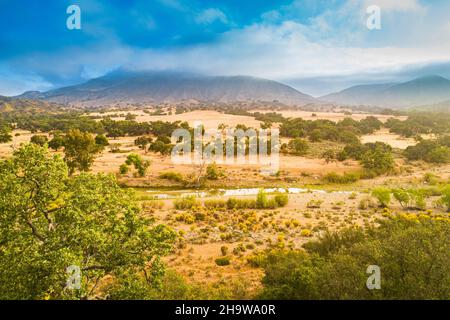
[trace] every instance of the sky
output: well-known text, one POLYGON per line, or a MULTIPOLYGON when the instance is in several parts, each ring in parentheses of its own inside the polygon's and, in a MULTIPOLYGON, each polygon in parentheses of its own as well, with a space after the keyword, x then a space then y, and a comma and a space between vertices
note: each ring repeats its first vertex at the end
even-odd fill
POLYGON ((44 1, 26 0, 0 0, 0 95, 15 95, 31 90, 45 91, 55 88, 84 82, 120 68, 135 70, 170 70, 195 72, 210 75, 248 75, 276 80, 290 85, 303 92, 317 96, 358 84, 407 81, 420 76, 435 74, 450 77, 450 1, 446 0, 185 0, 48 0, 44 1), (68 30, 66 22, 70 15, 66 11, 71 4, 80 7, 81 29, 68 30), (373 5, 380 7, 381 28, 372 30, 367 27, 367 8, 373 5))

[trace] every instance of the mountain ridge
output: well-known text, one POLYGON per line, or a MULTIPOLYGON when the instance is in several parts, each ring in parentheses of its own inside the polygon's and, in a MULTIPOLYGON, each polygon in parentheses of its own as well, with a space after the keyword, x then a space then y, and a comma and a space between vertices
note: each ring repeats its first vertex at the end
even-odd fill
POLYGON ((261 78, 246 76, 209 76, 172 72, 132 72, 119 70, 80 84, 56 89, 45 92, 27 92, 14 98, 24 98, 41 99, 60 103, 83 104, 139 103, 179 102, 192 99, 202 101, 232 102, 239 101, 278 101, 290 105, 302 105, 317 102, 316 99, 289 86, 276 81, 261 78))
POLYGON ((400 83, 392 83, 360 85, 351 87, 334 93, 319 97, 318 99, 334 103, 358 105, 374 105, 390 107, 413 107, 430 104, 436 104, 450 99, 450 80, 441 76, 435 75, 431 75, 418 78, 408 81, 400 83))

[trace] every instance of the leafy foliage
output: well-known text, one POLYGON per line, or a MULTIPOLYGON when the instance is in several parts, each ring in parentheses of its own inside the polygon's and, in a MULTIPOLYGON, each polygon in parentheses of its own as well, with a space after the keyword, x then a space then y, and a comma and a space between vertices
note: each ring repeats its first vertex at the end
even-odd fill
POLYGON ((319 240, 304 245, 307 251, 273 251, 267 256, 263 265, 265 271, 263 298, 274 299, 439 299, 446 300, 450 298, 450 281, 448 277, 448 262, 450 258, 449 241, 450 224, 448 220, 426 219, 411 220, 400 217, 382 221, 380 228, 372 228, 366 231, 359 229, 351 229, 335 233, 328 233, 319 240), (381 290, 368 290, 366 286, 368 276, 366 272, 368 265, 380 265, 381 273, 381 290))
POLYGON ((68 132, 64 139, 64 146, 65 160, 67 164, 69 169, 69 173, 71 174, 77 169, 80 171, 89 171, 94 161, 95 155, 101 150, 95 142, 95 140, 91 133, 83 132, 77 129, 75 129, 68 132))
POLYGON ((14 152, 13 158, 0 162, 0 268, 0 299, 65 299, 93 297, 100 293, 95 290, 103 278, 108 278, 114 282, 127 278, 129 274, 135 274, 146 271, 150 275, 146 284, 149 288, 157 284, 164 270, 159 258, 168 253, 175 238, 175 233, 162 225, 151 227, 150 222, 142 217, 132 195, 119 187, 113 176, 83 174, 73 177, 68 176, 68 167, 59 156, 50 156, 45 148, 30 144, 14 152), (69 275, 65 269, 72 265, 78 266, 81 271, 81 290, 70 290, 65 287, 69 275))

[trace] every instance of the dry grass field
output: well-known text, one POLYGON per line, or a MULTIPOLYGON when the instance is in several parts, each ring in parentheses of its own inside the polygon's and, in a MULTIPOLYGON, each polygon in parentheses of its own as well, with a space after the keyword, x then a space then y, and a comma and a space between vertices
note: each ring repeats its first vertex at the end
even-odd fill
MULTIPOLYGON (((450 178, 450 165, 435 166, 423 163, 412 165, 399 158, 395 161, 400 169, 395 176, 382 176, 345 185, 325 184, 321 178, 328 173, 334 172, 340 174, 361 171, 360 163, 353 160, 327 162, 319 156, 328 148, 340 149, 343 145, 326 142, 312 143, 308 154, 303 157, 280 155, 280 170, 277 176, 263 176, 258 165, 234 164, 222 164, 218 166, 225 172, 224 178, 214 181, 207 181, 201 190, 195 190, 178 182, 160 178, 163 172, 174 172, 186 177, 199 171, 199 166, 194 164, 174 165, 169 157, 143 151, 134 145, 135 136, 108 140, 120 150, 114 153, 109 146, 96 158, 92 170, 96 173, 111 173, 116 175, 123 186, 134 188, 147 216, 172 227, 180 236, 175 251, 164 259, 170 267, 190 282, 216 286, 226 283, 240 284, 246 288, 245 297, 251 297, 261 286, 262 271, 248 262, 264 249, 276 247, 300 248, 304 243, 319 236, 326 230, 337 230, 352 226, 363 227, 376 224, 377 220, 389 214, 402 211, 401 205, 394 203, 387 209, 380 209, 368 191, 375 186, 424 186, 423 177, 427 172, 443 179, 450 178), (202 205, 205 201, 230 199, 212 194, 197 198, 197 205, 187 210, 177 210, 174 206, 174 200, 184 193, 208 190, 265 187, 303 187, 311 191, 289 195, 289 202, 285 207, 273 209, 247 209, 207 208, 202 205), (152 163, 145 177, 138 177, 132 172, 123 175, 119 175, 119 167, 131 153, 136 153, 152 163), (219 266, 215 260, 225 256, 229 259, 229 265, 219 266), (167 193, 170 199, 156 200, 155 196, 167 193)), ((190 125, 200 119, 207 128, 215 128, 222 123, 232 127, 238 124, 259 127, 259 122, 251 117, 222 114, 214 111, 194 111, 178 115, 162 116, 151 116, 141 111, 132 111, 138 121, 188 121, 190 125)), ((403 149, 416 143, 413 139, 406 139, 382 129, 372 134, 360 137, 363 143, 381 141, 397 149, 403 149)), ((12 142, 0 144, 0 158, 6 159, 22 143, 28 142, 33 134, 29 132, 15 130, 12 142)), ((318 112, 316 117, 311 117, 311 112, 295 111, 280 111, 285 116, 312 119, 327 119, 338 121, 348 116, 343 114, 318 112)), ((443 212, 434 203, 437 198, 429 197, 425 206, 432 212, 443 212)), ((352 119, 362 119, 368 115, 353 114, 352 119)), ((239 199, 254 199, 255 195, 235 197, 239 199)), ((384 122, 388 116, 377 116, 384 122)), ((289 142, 284 137, 282 142, 289 142)))

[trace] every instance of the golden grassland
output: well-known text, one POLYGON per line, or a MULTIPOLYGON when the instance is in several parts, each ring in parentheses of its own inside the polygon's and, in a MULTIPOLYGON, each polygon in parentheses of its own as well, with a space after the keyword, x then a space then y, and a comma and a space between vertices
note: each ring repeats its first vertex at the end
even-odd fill
MULTIPOLYGON (((198 165, 173 165, 169 156, 163 156, 141 150, 134 145, 135 136, 109 140, 110 144, 117 144, 120 152, 113 153, 108 146, 96 159, 91 171, 117 174, 120 183, 128 187, 136 187, 136 194, 144 209, 145 215, 174 228, 181 236, 173 253, 165 259, 167 264, 190 281, 197 283, 215 283, 244 280, 250 293, 258 290, 263 275, 261 269, 252 267, 247 260, 266 248, 285 247, 300 248, 302 244, 327 230, 338 230, 352 225, 362 227, 375 224, 377 220, 387 215, 406 211, 401 206, 394 203, 387 209, 380 209, 368 192, 371 188, 382 185, 396 187, 429 187, 422 178, 427 173, 431 173, 443 181, 450 179, 450 165, 436 166, 420 162, 408 163, 399 157, 395 158, 398 169, 396 175, 379 177, 346 185, 331 185, 323 182, 322 177, 329 172, 346 173, 359 171, 362 167, 355 161, 327 162, 319 156, 327 149, 339 149, 343 145, 327 142, 311 143, 309 153, 303 157, 280 155, 280 170, 277 176, 265 176, 260 173, 259 166, 242 164, 220 165, 220 169, 226 172, 224 178, 214 181, 207 181, 203 189, 250 187, 303 187, 326 191, 289 194, 289 202, 285 207, 274 209, 207 209, 202 204, 205 200, 216 199, 227 200, 227 198, 212 195, 199 199, 198 205, 188 210, 175 210, 172 200, 153 200, 147 188, 170 188, 174 190, 187 189, 183 184, 159 178, 162 172, 176 172, 185 177, 199 170, 198 165), (137 177, 131 173, 119 176, 119 167, 130 153, 139 153, 143 158, 152 161, 146 177, 137 177), (229 259, 230 265, 219 266, 215 260, 225 256, 229 259)), ((252 117, 227 115, 214 111, 195 111, 171 116, 151 116, 141 111, 130 111, 137 115, 137 121, 188 121, 192 126, 196 120, 201 120, 207 128, 215 128, 222 123, 232 127, 238 124, 259 127, 259 122, 252 117)), ((362 137, 362 142, 382 141, 397 149, 403 149, 416 143, 413 139, 406 139, 383 130, 362 137)), ((29 141, 33 133, 15 130, 12 142, 0 144, 0 158, 8 158, 14 149, 29 141)), ((412 210, 412 214, 441 214, 444 210, 435 205, 436 198, 431 196, 426 199, 426 210, 412 210)), ((336 121, 347 117, 342 114, 320 113, 313 119, 322 118, 336 121)), ((311 112, 287 111, 282 115, 308 118, 311 112)), ((361 119, 367 115, 353 114, 352 118, 361 119)), ((256 196, 243 196, 237 198, 252 199, 256 196)), ((387 116, 379 116, 382 121, 387 116)))

